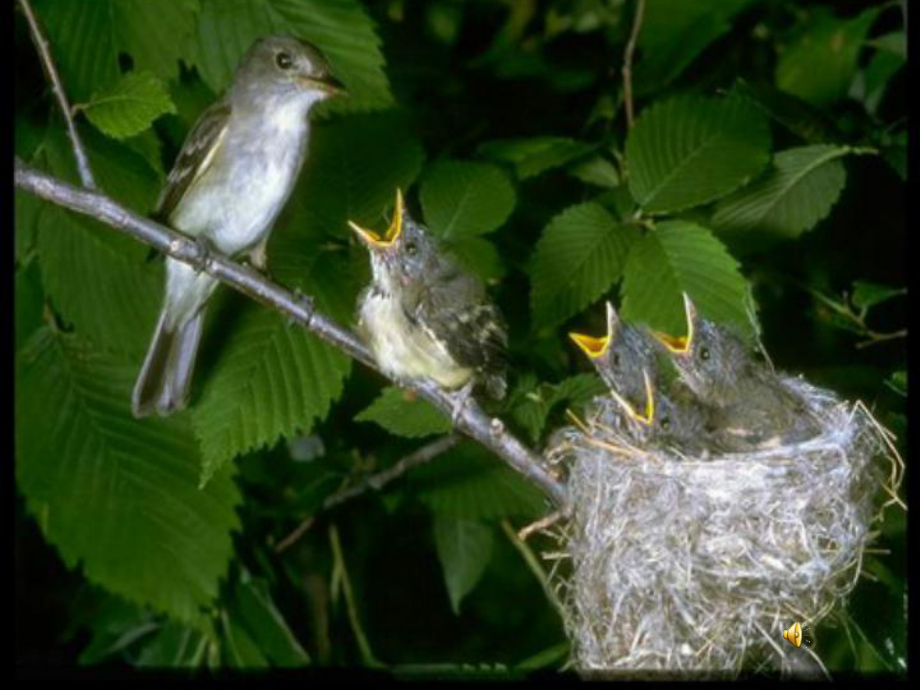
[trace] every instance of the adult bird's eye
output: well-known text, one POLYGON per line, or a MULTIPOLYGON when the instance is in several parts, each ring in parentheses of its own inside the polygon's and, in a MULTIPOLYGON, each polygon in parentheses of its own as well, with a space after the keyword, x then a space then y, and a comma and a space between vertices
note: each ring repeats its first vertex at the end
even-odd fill
POLYGON ((410 242, 406 244, 405 249, 406 253, 410 256, 416 255, 417 248, 414 242, 410 242))
POLYGON ((276 56, 276 63, 279 68, 285 70, 290 69, 293 65, 293 60, 289 54, 285 52, 279 52, 276 56))
POLYGON ((661 420, 661 424, 662 428, 666 430, 670 427, 670 422, 669 418, 665 417, 664 416, 661 420))
POLYGON ((619 353, 615 352, 612 355, 612 363, 614 367, 619 367, 620 365, 620 357, 619 353))
POLYGON ((710 352, 708 348, 707 347, 703 347, 700 351, 700 356, 702 360, 707 361, 710 359, 710 352))

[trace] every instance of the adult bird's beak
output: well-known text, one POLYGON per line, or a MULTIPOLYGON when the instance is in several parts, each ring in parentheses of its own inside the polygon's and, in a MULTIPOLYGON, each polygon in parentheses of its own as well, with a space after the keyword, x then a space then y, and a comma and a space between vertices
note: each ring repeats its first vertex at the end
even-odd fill
POLYGON ((398 188, 396 194, 396 200, 393 218, 385 234, 382 236, 371 230, 363 228, 353 221, 348 221, 348 224, 371 249, 386 249, 392 246, 398 239, 401 234, 402 229, 403 209, 403 200, 401 192, 398 188))
POLYGON ((300 77, 300 83, 307 88, 322 90, 331 95, 349 95, 343 83, 330 74, 323 77, 300 77))
POLYGON ((653 333, 654 337, 666 347, 670 352, 680 355, 685 355, 690 351, 694 335, 694 326, 697 316, 697 312, 695 306, 686 292, 682 292, 683 297, 687 327, 687 334, 684 336, 672 336, 658 332, 653 333))

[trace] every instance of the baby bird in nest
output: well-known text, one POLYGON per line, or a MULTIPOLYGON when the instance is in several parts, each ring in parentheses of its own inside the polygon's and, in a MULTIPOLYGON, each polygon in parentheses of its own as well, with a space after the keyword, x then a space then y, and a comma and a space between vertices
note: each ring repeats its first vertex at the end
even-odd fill
POLYGON ((803 399, 784 385, 782 379, 767 365, 756 360, 742 338, 728 328, 701 317, 689 296, 683 293, 687 324, 687 336, 674 337, 658 333, 655 337, 669 355, 683 384, 704 404, 712 410, 713 444, 728 452, 743 452, 804 441, 820 433, 820 426, 803 399))

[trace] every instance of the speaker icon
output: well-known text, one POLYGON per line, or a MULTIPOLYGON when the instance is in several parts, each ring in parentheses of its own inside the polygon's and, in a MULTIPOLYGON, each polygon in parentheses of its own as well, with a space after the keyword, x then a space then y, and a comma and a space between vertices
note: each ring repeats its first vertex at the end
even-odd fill
POLYGON ((811 647, 812 641, 810 635, 811 630, 809 626, 802 626, 798 621, 788 629, 783 632, 783 638, 794 646, 798 648, 804 643, 807 647, 811 647))

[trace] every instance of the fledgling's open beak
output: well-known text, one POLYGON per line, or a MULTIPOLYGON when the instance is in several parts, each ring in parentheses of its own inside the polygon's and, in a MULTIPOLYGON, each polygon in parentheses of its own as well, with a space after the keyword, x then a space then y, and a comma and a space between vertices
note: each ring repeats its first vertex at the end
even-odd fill
POLYGON ((672 336, 658 332, 653 332, 654 337, 666 347, 670 352, 680 355, 686 355, 690 350, 694 335, 694 324, 698 315, 695 306, 687 293, 683 292, 683 297, 687 327, 687 334, 684 336, 672 336))
POLYGON ((618 319, 612 304, 606 301, 607 319, 607 332, 605 336, 596 337, 581 333, 571 332, 568 334, 571 340, 591 359, 596 359, 603 356, 609 348, 618 319))
POLYGON ((653 387, 649 376, 647 370, 643 369, 643 374, 646 393, 646 403, 644 413, 638 413, 631 404, 615 391, 611 390, 611 394, 617 402, 624 410, 629 417, 635 421, 646 426, 651 426, 654 421, 655 412, 654 393, 653 387))
POLYGON ((349 226, 353 229, 370 249, 386 249, 391 247, 398 239, 402 231, 403 209, 403 200, 401 192, 398 188, 396 191, 396 200, 393 218, 386 232, 382 236, 371 230, 363 228, 353 221, 348 221, 349 226))

